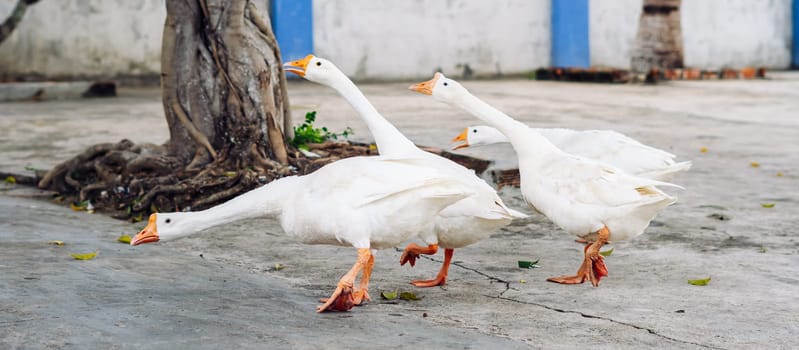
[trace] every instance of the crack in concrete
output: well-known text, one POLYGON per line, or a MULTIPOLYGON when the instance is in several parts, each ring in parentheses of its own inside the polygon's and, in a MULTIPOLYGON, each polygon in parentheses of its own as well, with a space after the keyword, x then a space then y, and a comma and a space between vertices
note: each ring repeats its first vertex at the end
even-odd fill
MULTIPOLYGON (((487 278, 492 282, 497 282, 501 283, 505 285, 505 289, 499 293, 497 297, 502 297, 507 291, 511 289, 510 282, 497 277, 492 276, 485 273, 476 269, 465 266, 460 263, 456 262, 452 262, 451 265, 457 266, 461 268, 466 270, 471 271, 487 278)), ((429 259, 434 261, 434 259, 429 259)))
MULTIPOLYGON (((562 309, 555 307, 539 303, 519 300, 502 296, 511 289, 510 282, 488 274, 477 269, 465 266, 458 262, 452 262, 451 265, 457 266, 465 270, 473 272, 489 279, 489 280, 499 282, 505 284, 505 289, 496 296, 488 295, 484 295, 487 297, 507 301, 523 304, 537 306, 552 311, 563 313, 569 313, 579 315, 584 318, 597 319, 606 321, 640 330, 646 331, 650 334, 670 341, 711 349, 724 349, 724 348, 678 339, 661 334, 654 329, 633 324, 601 316, 584 313, 579 311, 562 309)), ((444 262, 429 256, 421 255, 419 256, 434 262, 442 263, 444 262)))
MULTIPOLYGON (((505 285, 505 289, 497 295, 502 296, 506 292, 511 289, 510 282, 497 277, 492 276, 485 273, 476 269, 468 267, 463 265, 459 262, 451 262, 451 265, 457 266, 461 268, 478 274, 489 279, 492 283, 497 282, 501 283, 505 285)), ((439 260, 431 256, 425 255, 420 255, 419 257, 435 262, 443 264, 443 260, 439 260)), ((403 252, 403 249, 397 248, 395 247, 396 251, 403 252)))
POLYGON ((658 333, 655 329, 636 325, 631 323, 620 321, 610 318, 584 313, 579 311, 562 309, 539 303, 519 300, 501 296, 497 296, 492 298, 523 304, 536 306, 560 313, 570 313, 578 315, 585 318, 596 319, 607 321, 613 323, 630 327, 639 330, 643 330, 653 335, 670 341, 698 346, 703 348, 716 349, 726 349, 719 347, 679 339, 658 333))

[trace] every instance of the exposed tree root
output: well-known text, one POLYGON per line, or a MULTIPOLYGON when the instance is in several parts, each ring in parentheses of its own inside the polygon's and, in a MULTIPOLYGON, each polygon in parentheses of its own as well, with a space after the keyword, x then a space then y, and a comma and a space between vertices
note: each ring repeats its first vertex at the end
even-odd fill
MULTIPOLYGON (((192 169, 191 165, 182 165, 174 158, 165 153, 164 148, 153 145, 137 145, 127 139, 117 143, 105 143, 92 146, 73 158, 58 165, 38 178, 38 187, 58 192, 69 204, 88 200, 96 211, 107 213, 116 218, 138 220, 144 219, 152 212, 199 210, 219 204, 229 199, 280 177, 307 174, 335 160, 355 156, 377 155, 377 150, 362 144, 328 142, 309 147, 321 157, 309 159, 296 149, 289 150, 287 166, 266 157, 263 151, 254 146, 249 148, 249 154, 243 159, 232 161, 223 153, 219 154, 217 160, 205 165, 202 169, 192 169)), ((31 178, 27 182, 33 184, 35 179, 31 178)))

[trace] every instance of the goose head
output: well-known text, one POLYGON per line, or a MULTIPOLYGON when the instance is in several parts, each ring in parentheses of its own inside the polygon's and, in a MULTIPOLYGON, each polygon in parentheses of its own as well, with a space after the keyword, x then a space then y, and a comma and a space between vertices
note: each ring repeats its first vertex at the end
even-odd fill
POLYGON ((152 213, 149 218, 148 225, 137 234, 131 240, 130 244, 134 246, 141 244, 173 240, 188 235, 194 231, 191 226, 191 220, 184 220, 182 213, 152 213))
POLYGON ((415 91, 423 94, 430 95, 439 101, 447 103, 454 103, 460 98, 468 95, 468 91, 462 85, 455 81, 446 77, 443 73, 437 72, 431 80, 409 86, 409 90, 415 91))
POLYGON ((450 142, 454 143, 451 149, 455 150, 472 146, 478 146, 503 142, 507 142, 507 138, 500 132, 496 129, 492 127, 482 125, 480 126, 471 126, 466 128, 450 142))
POLYGON ((333 63, 323 58, 317 57, 312 54, 308 54, 305 58, 289 62, 283 65, 284 70, 291 72, 311 81, 321 84, 330 86, 335 82, 340 79, 343 74, 333 63))

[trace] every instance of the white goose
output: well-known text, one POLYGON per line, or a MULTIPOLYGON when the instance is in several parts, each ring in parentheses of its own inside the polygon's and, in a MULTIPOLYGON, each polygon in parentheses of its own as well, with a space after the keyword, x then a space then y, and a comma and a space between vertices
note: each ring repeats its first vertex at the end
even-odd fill
POLYGON ((584 261, 574 276, 551 277, 549 281, 570 284, 583 283, 587 278, 597 287, 601 278, 607 275, 607 269, 598 250, 609 240, 624 240, 640 235, 659 212, 677 200, 658 189, 656 185, 679 187, 671 184, 627 174, 613 166, 563 152, 536 131, 517 121, 472 95, 455 81, 437 72, 432 80, 409 87, 415 91, 432 96, 438 100, 459 107, 499 130, 508 137, 518 156, 522 193, 529 204, 566 231, 593 243, 586 245, 584 261))
POLYGON ((386 156, 418 159, 420 163, 437 169, 460 180, 462 184, 474 190, 475 194, 459 201, 441 211, 435 219, 435 229, 433 233, 422 234, 418 237, 429 244, 426 248, 412 243, 406 247, 400 259, 402 265, 408 262, 413 266, 419 254, 435 254, 440 246, 445 248, 445 260, 435 279, 411 281, 416 287, 431 287, 445 284, 454 249, 469 245, 489 236, 497 229, 510 223, 513 218, 522 218, 527 216, 506 207, 494 189, 468 169, 450 160, 419 149, 376 110, 351 80, 330 61, 310 55, 303 59, 287 63, 284 68, 307 79, 333 88, 348 101, 366 123, 375 140, 380 154, 386 156))
POLYGON ((345 311, 369 298, 368 285, 374 260, 370 249, 383 249, 393 247, 419 234, 432 231, 434 217, 446 207, 474 193, 459 180, 428 166, 419 166, 415 160, 380 156, 347 158, 327 165, 308 175, 281 178, 239 196, 225 203, 206 210, 195 212, 156 213, 150 216, 148 225, 131 240, 131 245, 172 240, 237 220, 262 216, 277 217, 284 231, 304 243, 352 246, 358 249, 358 258, 352 269, 341 278, 334 292, 317 308, 318 312, 329 310, 345 311), (359 286, 353 290, 355 280, 360 271, 364 271, 359 286))
MULTIPOLYGON (((561 128, 531 128, 546 138, 558 148, 567 153, 584 157, 615 166, 630 174, 662 181, 670 181, 677 174, 688 170, 691 166, 691 161, 675 162, 675 155, 670 153, 641 143, 627 136, 612 130, 576 130, 561 128)), ((453 139, 454 149, 498 143, 505 143, 509 142, 508 138, 495 128, 488 126, 469 126, 453 139)))

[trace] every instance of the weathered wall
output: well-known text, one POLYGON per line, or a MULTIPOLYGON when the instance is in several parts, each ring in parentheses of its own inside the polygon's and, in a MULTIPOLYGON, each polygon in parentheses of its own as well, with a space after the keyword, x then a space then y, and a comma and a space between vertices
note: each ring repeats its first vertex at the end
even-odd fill
MULTIPOLYGON (((314 53, 334 61, 348 74, 358 79, 414 79, 426 77, 439 68, 448 74, 462 75, 468 66, 474 75, 485 76, 521 73, 549 65, 551 58, 550 18, 551 0, 504 0, 488 1, 466 0, 348 0, 313 0, 314 53)), ((99 78, 123 75, 157 75, 160 68, 161 35, 165 13, 164 0, 44 0, 31 7, 15 33, 0 46, 0 75, 43 75, 49 77, 86 77, 99 78)), ((682 0, 682 23, 686 66, 705 68, 759 66, 787 68, 791 59, 791 0, 682 0)), ((628 67, 643 0, 589 0, 590 56, 592 66, 628 67)), ((17 0, 0 0, 0 17, 5 18, 17 0)))
POLYGON ((682 25, 684 37, 685 66, 708 68, 759 66, 775 68, 786 68, 790 65, 792 32, 791 25, 791 0, 682 0, 682 25))
POLYGON ((437 0, 398 1, 382 0, 353 0, 349 1, 315 0, 313 5, 315 50, 318 55, 332 60, 346 73, 356 78, 399 79, 428 77, 436 68, 441 68, 446 74, 463 75, 466 65, 477 75, 489 76, 524 72, 550 65, 550 0, 514 0, 480 1, 458 0, 443 1, 437 0))
MULTIPOLYGON (((161 37, 165 15, 164 0, 42 0, 30 8, 12 36, 0 45, 0 74, 43 75, 49 77, 81 77, 86 76, 99 78, 123 75, 157 75, 160 70, 161 37)), ((17 0, 0 0, 0 17, 5 19, 17 0)))
MULTIPOLYGON (((771 68, 788 68, 791 57, 791 0, 682 0, 681 19, 685 66, 712 69, 725 67, 738 68, 749 66, 763 66, 771 68)), ((643 0, 590 0, 590 36, 591 62, 593 66, 607 66, 628 69, 643 0)))
POLYGON ((591 65, 597 67, 629 68, 630 64, 631 52, 637 31, 638 22, 642 9, 643 0, 589 0, 589 38, 591 65))

